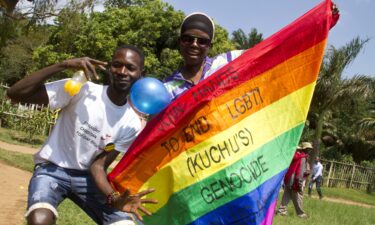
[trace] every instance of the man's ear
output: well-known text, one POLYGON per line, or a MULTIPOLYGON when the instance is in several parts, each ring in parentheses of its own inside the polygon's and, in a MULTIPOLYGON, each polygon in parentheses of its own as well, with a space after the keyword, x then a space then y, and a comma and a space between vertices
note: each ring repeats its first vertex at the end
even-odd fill
POLYGON ((211 42, 209 48, 212 49, 214 44, 215 43, 211 42))

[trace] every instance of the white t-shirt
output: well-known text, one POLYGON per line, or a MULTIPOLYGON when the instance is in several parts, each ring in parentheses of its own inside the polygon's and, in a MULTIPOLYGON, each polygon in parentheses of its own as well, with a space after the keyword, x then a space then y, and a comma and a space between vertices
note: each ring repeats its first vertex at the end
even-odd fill
POLYGON ((315 163, 314 162, 313 169, 313 179, 315 179, 319 176, 322 176, 323 168, 322 164, 319 162, 315 163))
POLYGON ((103 86, 88 82, 83 86, 78 94, 72 97, 67 94, 64 90, 65 79, 58 81, 45 84, 48 95, 51 109, 56 109, 61 108, 58 119, 49 137, 39 152, 34 155, 34 163, 51 162, 61 167, 80 170, 87 170, 97 155, 103 152, 105 147, 114 144, 114 149, 125 153, 129 147, 141 130, 141 121, 135 112, 128 103, 123 106, 117 106, 108 98, 107 91, 108 86, 103 86))

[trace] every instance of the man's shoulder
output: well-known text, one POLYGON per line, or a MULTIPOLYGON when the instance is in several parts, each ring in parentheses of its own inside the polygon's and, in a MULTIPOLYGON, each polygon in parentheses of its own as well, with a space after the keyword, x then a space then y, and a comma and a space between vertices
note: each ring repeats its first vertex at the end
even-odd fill
POLYGON ((104 92, 106 86, 100 85, 102 84, 98 84, 88 81, 90 82, 86 82, 81 88, 81 89, 77 95, 73 96, 71 103, 75 103, 78 104, 79 102, 86 101, 95 101, 95 102, 104 100, 105 99, 98 96, 104 95, 103 94, 103 90, 104 92))
MULTIPOLYGON (((102 93, 102 92, 105 88, 106 86, 101 84, 97 84, 90 81, 88 81, 83 87, 82 85, 82 89, 84 92, 89 92, 90 95, 91 94, 95 94, 102 93)), ((87 94, 89 94, 87 93, 85 93, 87 94)))
POLYGON ((165 78, 163 80, 164 83, 175 82, 173 81, 179 80, 183 80, 183 78, 181 72, 178 70, 175 71, 171 74, 165 78))
POLYGON ((106 86, 102 84, 97 84, 93 82, 89 81, 88 80, 87 84, 89 88, 95 88, 102 89, 106 86))

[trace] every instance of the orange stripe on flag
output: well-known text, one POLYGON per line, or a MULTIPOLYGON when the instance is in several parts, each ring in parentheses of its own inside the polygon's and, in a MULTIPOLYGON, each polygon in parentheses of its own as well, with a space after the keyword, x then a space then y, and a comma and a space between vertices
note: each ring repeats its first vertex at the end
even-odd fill
POLYGON ((114 178, 113 183, 116 184, 116 189, 120 191, 124 191, 125 187, 135 192, 152 176, 161 168, 187 149, 189 149, 203 141, 227 129, 247 117, 287 95, 315 81, 317 77, 305 74, 318 74, 326 41, 325 40, 263 73, 212 100, 211 102, 198 110, 196 114, 192 115, 187 121, 191 121, 191 123, 180 127, 174 133, 163 138, 150 147, 147 151, 143 151, 138 157, 114 178), (210 126, 209 132, 196 135, 197 129, 204 129, 204 126, 210 126), (137 170, 133 170, 133 165, 137 165, 137 170), (173 146, 179 147, 172 150, 173 146), (215 121, 215 123, 209 123, 209 121, 215 121), (143 170, 143 174, 138 172, 143 170))

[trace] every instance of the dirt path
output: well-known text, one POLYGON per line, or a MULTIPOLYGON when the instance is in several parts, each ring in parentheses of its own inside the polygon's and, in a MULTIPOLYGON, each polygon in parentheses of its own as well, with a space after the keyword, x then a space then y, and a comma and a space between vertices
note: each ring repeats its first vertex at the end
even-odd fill
MULTIPOLYGON (((0 162, 0 197, 1 201, 0 214, 0 225, 19 225, 23 224, 24 220, 24 215, 26 207, 27 201, 27 193, 28 183, 31 177, 32 173, 13 167, 9 166, 0 162)), ((14 151, 29 154, 35 153, 39 149, 16 145, 15 145, 0 141, 0 148, 10 151, 14 151)))
POLYGON ((24 171, 20 169, 5 165, 0 162, 0 197, 1 201, 0 214, 0 225, 19 225, 23 224, 25 211, 27 202, 27 190, 28 182, 31 177, 31 173, 24 171))
MULTIPOLYGON (((375 206, 363 203, 356 202, 344 199, 337 198, 325 197, 321 200, 332 202, 344 204, 351 205, 359 206, 367 208, 375 208, 375 206)), ((318 198, 317 196, 313 196, 313 198, 318 198)))
MULTIPOLYGON (((25 212, 27 201, 27 188, 29 180, 31 177, 31 173, 6 165, 0 162, 0 197, 1 201, 0 214, 0 225, 19 225, 23 224, 24 218, 23 216, 25 212)), ((15 145, 0 141, 0 148, 10 151, 14 151, 29 154, 35 153, 39 149, 22 146, 15 145)), ((344 204, 360 206, 368 208, 375 208, 375 206, 365 204, 356 202, 349 201, 347 200, 326 197, 322 200, 344 204)))
POLYGON ((11 144, 1 141, 0 142, 0 148, 4 149, 5 150, 19 152, 28 154, 32 154, 36 153, 39 149, 38 148, 34 148, 23 146, 11 144))

